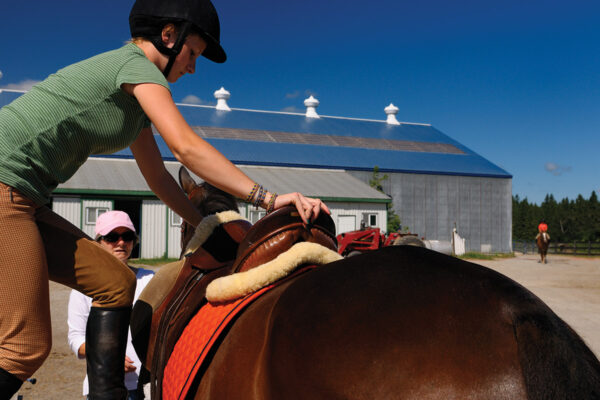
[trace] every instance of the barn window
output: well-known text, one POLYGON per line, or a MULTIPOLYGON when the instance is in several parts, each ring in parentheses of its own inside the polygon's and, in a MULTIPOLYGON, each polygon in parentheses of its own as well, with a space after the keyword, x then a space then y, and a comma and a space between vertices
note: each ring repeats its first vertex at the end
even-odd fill
POLYGON ((85 224, 88 225, 95 225, 96 222, 98 217, 105 212, 109 211, 109 209, 105 207, 86 207, 85 212, 85 224))
POLYGON ((363 221, 365 225, 369 227, 373 227, 377 226, 377 214, 375 213, 364 213, 363 216, 363 221))
POLYGON ((170 226, 177 226, 177 227, 181 226, 181 225, 183 221, 181 217, 172 210, 169 210, 170 218, 169 216, 170 226))

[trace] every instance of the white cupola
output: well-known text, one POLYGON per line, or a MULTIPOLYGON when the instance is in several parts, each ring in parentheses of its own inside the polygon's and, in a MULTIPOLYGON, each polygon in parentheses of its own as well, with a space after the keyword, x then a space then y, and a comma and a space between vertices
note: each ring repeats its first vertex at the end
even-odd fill
POLYGON ((316 111, 316 107, 319 105, 319 101, 311 95, 310 97, 304 100, 304 104, 306 107, 306 117, 313 118, 320 118, 316 111))
POLYGON ((399 111, 398 107, 394 106, 391 102, 384 110, 387 115, 387 119, 386 122, 391 125, 400 125, 400 122, 396 119, 396 115, 399 111))
POLYGON ((214 92, 214 96, 217 100, 216 110, 220 110, 227 111, 231 111, 230 107, 228 106, 227 101, 230 97, 230 92, 229 92, 222 87, 220 89, 214 92))

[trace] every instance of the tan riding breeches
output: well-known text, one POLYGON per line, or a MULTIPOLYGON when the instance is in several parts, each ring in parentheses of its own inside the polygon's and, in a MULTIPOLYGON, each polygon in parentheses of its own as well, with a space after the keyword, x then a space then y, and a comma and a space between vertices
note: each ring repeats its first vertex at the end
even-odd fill
POLYGON ((49 295, 49 279, 77 290, 94 299, 94 307, 123 307, 132 305, 136 282, 135 274, 125 265, 69 222, 44 206, 40 207, 14 189, 0 182, 0 367, 24 380, 29 377, 41 366, 51 349, 51 329, 49 295))

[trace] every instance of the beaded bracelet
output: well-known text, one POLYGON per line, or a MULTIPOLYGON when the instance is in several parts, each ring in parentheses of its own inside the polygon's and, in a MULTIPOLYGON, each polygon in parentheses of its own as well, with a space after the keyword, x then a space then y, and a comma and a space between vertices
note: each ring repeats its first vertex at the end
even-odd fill
POLYGON ((254 203, 254 206, 258 208, 262 205, 266 196, 267 192, 262 186, 260 186, 259 191, 259 192, 254 203))
POLYGON ((262 185, 259 185, 258 189, 251 203, 256 207, 258 207, 257 203, 264 189, 263 189, 262 185))
POLYGON ((246 203, 251 203, 256 193, 260 186, 258 183, 255 183, 252 189, 248 195, 245 200, 246 203))
POLYGON ((274 193, 271 194, 271 197, 267 206, 266 211, 268 213, 270 213, 275 210, 274 209, 275 203, 275 199, 277 198, 278 194, 274 192, 274 193))

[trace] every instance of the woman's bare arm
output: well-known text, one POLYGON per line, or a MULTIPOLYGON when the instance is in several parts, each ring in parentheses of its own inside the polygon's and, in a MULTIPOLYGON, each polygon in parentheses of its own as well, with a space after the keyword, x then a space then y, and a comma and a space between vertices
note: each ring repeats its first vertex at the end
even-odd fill
MULTIPOLYGON (((179 161, 193 172, 215 186, 239 198, 245 198, 255 183, 210 144, 198 136, 186 122, 173 101, 170 92, 161 85, 148 83, 133 85, 128 88, 138 101, 163 138, 173 154, 179 161)), ((304 220, 317 216, 321 210, 329 212, 325 204, 318 199, 308 198, 299 193, 287 193, 276 198, 275 209, 290 204, 295 205, 300 212, 304 220)), ((266 206, 270 197, 270 193, 262 204, 266 206)))
POLYGON ((189 223, 195 226, 199 223, 202 218, 198 211, 188 199, 172 176, 166 169, 150 128, 145 128, 140 134, 136 140, 130 147, 138 166, 150 188, 164 203, 189 223))

